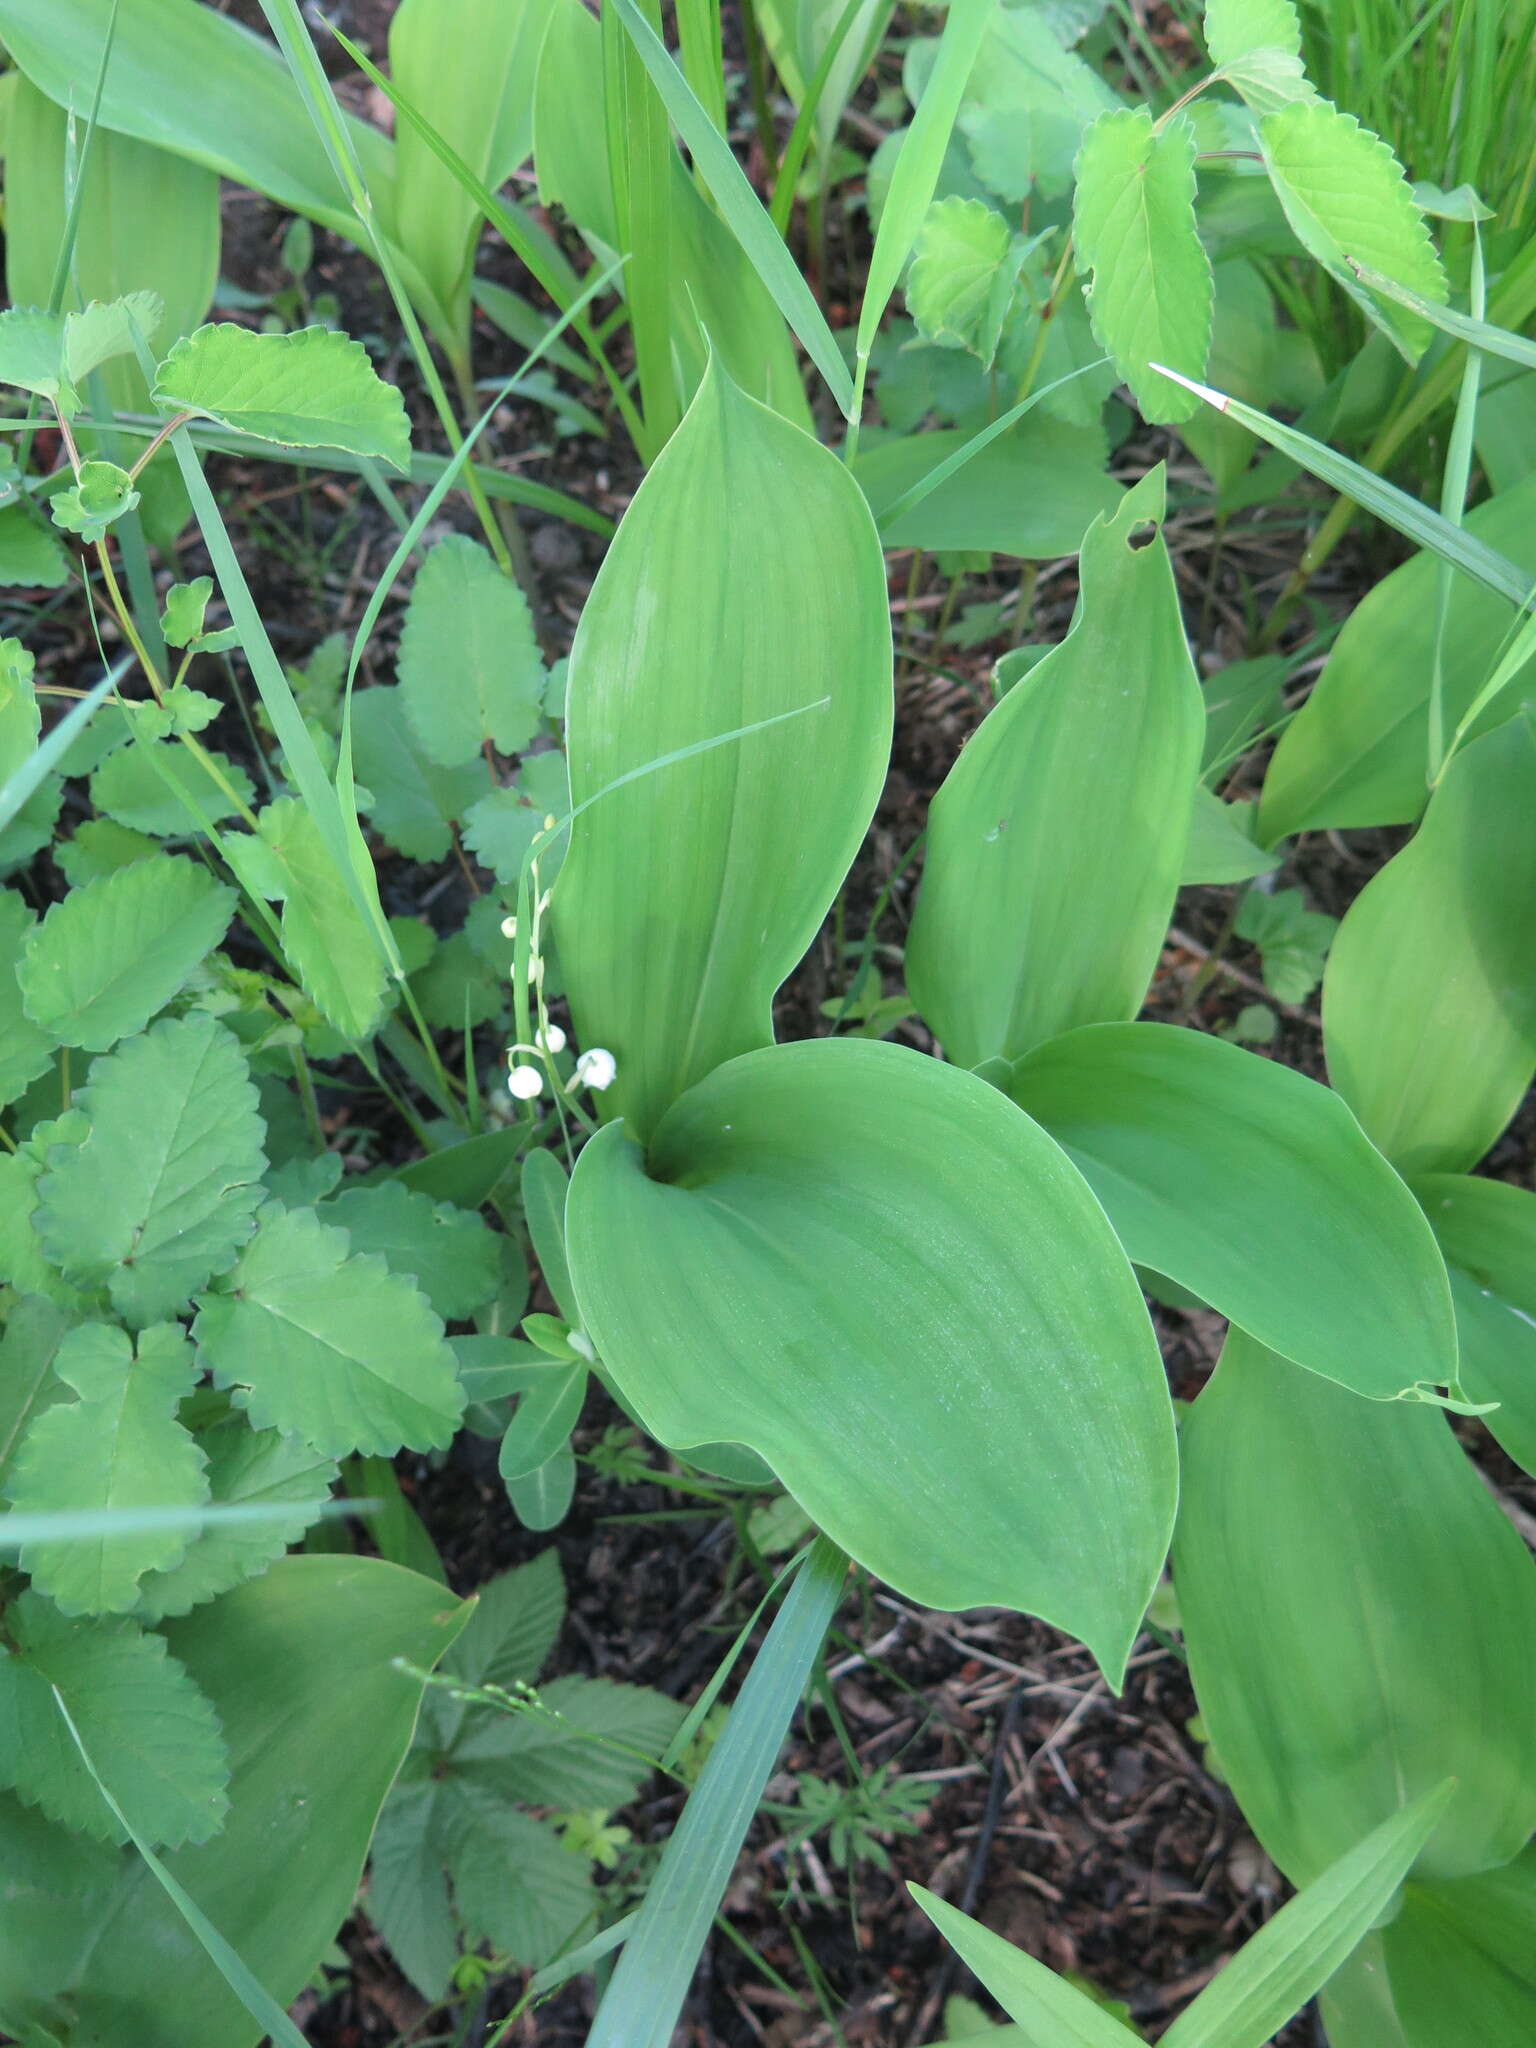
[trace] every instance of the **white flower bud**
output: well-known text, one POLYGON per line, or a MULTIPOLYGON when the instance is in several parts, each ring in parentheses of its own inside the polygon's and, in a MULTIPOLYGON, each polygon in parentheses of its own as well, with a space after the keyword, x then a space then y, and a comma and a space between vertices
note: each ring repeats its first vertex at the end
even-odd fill
POLYGON ((502 920, 500 928, 503 937, 510 941, 516 939, 517 933, 517 917, 509 915, 502 920))
POLYGON ((595 1092, 602 1092, 612 1085, 617 1073, 617 1063, 613 1054, 604 1048, 591 1048, 580 1055, 576 1061, 575 1081, 595 1092))
POLYGON ((552 1023, 546 1025, 541 1035, 542 1047, 551 1054, 558 1054, 566 1048, 567 1038, 562 1028, 552 1023))
POLYGON ((507 1088, 513 1097, 520 1100, 531 1101, 539 1097, 543 1089, 543 1077, 537 1068, 529 1065, 513 1065, 509 1070, 507 1088))

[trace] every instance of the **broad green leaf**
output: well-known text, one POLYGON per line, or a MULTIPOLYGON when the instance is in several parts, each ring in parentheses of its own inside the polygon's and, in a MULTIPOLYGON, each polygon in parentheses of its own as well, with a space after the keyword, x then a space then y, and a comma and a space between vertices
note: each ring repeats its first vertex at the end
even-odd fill
POLYGON ((539 730, 544 671, 527 600, 516 583, 498 569, 484 546, 454 534, 434 545, 418 570, 407 609, 398 662, 400 694, 424 754, 442 768, 454 769, 476 760, 487 741, 503 754, 519 754, 539 730))
POLYGON ((23 586, 57 589, 69 580, 68 559, 56 536, 44 525, 39 525, 23 506, 0 506, 0 587, 23 586))
MULTIPOLYGON (((1313 692, 1282 736, 1265 777, 1260 816, 1265 843, 1308 829, 1406 823, 1418 817, 1427 799, 1428 708, 1435 639, 1437 562, 1424 552, 1377 583, 1348 617, 1313 692)), ((1507 601, 1464 575, 1452 581, 1443 637, 1442 686, 1447 730, 1467 712, 1516 619, 1507 601)), ((1466 515, 1467 533, 1510 559, 1529 580, 1536 580, 1536 473, 1466 515)), ((1511 703, 1505 698, 1479 730, 1508 715, 1511 703)), ((1522 695, 1534 696, 1528 676, 1522 695)))
POLYGON ((0 1776, 26 1804, 36 1806, 50 1819, 101 1839, 121 1841, 124 1835, 91 1782, 54 1697, 57 1689, 101 1777, 136 1828, 154 1844, 202 1843, 218 1831, 227 1813, 228 1759, 214 1708, 163 1639, 123 1620, 68 1621, 37 1594, 26 1591, 8 1608, 7 1625, 15 1648, 0 1656, 0 1776))
POLYGON ((54 1371, 54 1359, 71 1320, 66 1310, 41 1296, 19 1296, 11 1307, 0 1343, 0 1484, 7 1484, 6 1474, 32 1420, 55 1404, 68 1399, 69 1390, 54 1371))
MULTIPOLYGON (((1285 105, 1259 120, 1259 135, 1267 171, 1292 229, 1308 252, 1320 262, 1411 362, 1417 362, 1433 332, 1422 318, 1364 288, 1352 263, 1382 272, 1437 304, 1448 297, 1446 276, 1400 164, 1386 142, 1330 103, 1314 98, 1285 105)), ((1173 368, 1186 368, 1174 358, 1164 358, 1173 368)))
POLYGON ((1446 1781, 1385 1821, 1265 1924, 1162 2037, 1168 2048, 1262 2048, 1327 1981, 1377 1921, 1448 1806, 1454 1783, 1446 1781))
POLYGON ((1016 1067, 1009 1091, 1067 1152, 1094 1188, 1131 1260, 1173 1279, 1287 1358, 1375 1400, 1388 1400, 1420 1384, 1445 1384, 1456 1371, 1456 1338, 1446 1275, 1431 1232, 1411 1194, 1365 1138, 1345 1104, 1328 1089, 1279 1064, 1203 1033, 1157 1023, 1091 1026, 1042 1045, 1016 1067))
POLYGON ((0 639, 0 786, 7 782, 36 750, 41 726, 41 714, 34 679, 35 657, 17 638, 0 639))
POLYGON ((585 1364, 568 1365, 551 1362, 547 1370, 519 1399, 515 1413, 503 1437, 497 1465, 501 1477, 507 1486, 530 1475, 548 1462, 568 1440, 581 1412, 589 1377, 585 1364))
POLYGON ((190 413, 281 446, 337 448, 407 471, 410 460, 410 429, 399 390, 379 379, 363 345, 332 329, 311 326, 289 333, 258 333, 226 323, 210 323, 176 344, 160 365, 152 396, 161 409, 190 413))
POLYGON ((263 1571, 315 1522, 336 1478, 336 1465, 296 1438, 250 1428, 238 1414, 196 1439, 207 1457, 208 1498, 213 1505, 281 1507, 290 1510, 283 1518, 259 1522, 211 1522, 193 1536, 179 1562, 164 1570, 151 1570, 140 1580, 135 1614, 150 1622, 181 1615, 263 1571))
POLYGON ((501 1280, 501 1241, 475 1213, 413 1192, 397 1181, 346 1190, 324 1204, 319 1213, 323 1222, 346 1228, 353 1252, 382 1255, 391 1272, 411 1280, 443 1320, 467 1320, 497 1293, 501 1280))
MULTIPOLYGON (((422 1688, 395 1661, 430 1669, 466 1612, 431 1581, 369 1558, 315 1556, 281 1559, 269 1572, 165 1630, 173 1651, 219 1711, 232 1764, 229 1817, 215 1842, 164 1857, 167 1869, 282 2007, 291 2004, 307 1985, 353 1903, 370 1831, 408 1743, 422 1688)), ((0 2007, 42 1987, 66 1996, 83 2040, 155 2042, 157 2048, 251 2048, 257 2029, 148 1870, 136 1861, 121 1867, 104 1896, 60 1885, 57 1844, 21 1837, 28 1854, 8 1859, 7 1882, 29 1906, 51 1889, 54 1920, 78 1935, 78 1956, 54 1984, 37 1988, 24 1947, 13 1949, 0 1926, 0 2007)))
POLYGON ((1449 1272, 1457 1319, 1462 1387, 1473 1401, 1499 1404, 1481 1419, 1509 1455, 1527 1471, 1536 1474, 1536 1194, 1508 1182, 1453 1174, 1416 1175, 1411 1184, 1435 1233, 1449 1272))
POLYGON ((540 1148, 529 1151, 522 1162, 520 1190, 525 1221, 544 1284, 568 1323, 576 1321, 577 1311, 565 1247, 565 1213, 569 1184, 564 1166, 552 1151, 540 1148))
POLYGON ((285 1212, 273 1205, 259 1219, 257 1232, 221 1292, 203 1296, 193 1334, 218 1385, 239 1387, 254 1424, 298 1437, 327 1456, 441 1447, 450 1440, 464 1403, 440 1320, 413 1286, 392 1274, 378 1256, 349 1256, 346 1231, 326 1227, 312 1211, 285 1212))
POLYGON ((574 1494, 576 1471, 575 1457, 567 1443, 537 1470, 507 1484, 507 1496, 518 1519, 530 1531, 542 1532, 558 1527, 568 1513, 574 1494))
POLYGON ((1400 1807, 1454 1774, 1459 1787, 1417 1867, 1427 1877, 1463 1876, 1508 1860, 1525 1842, 1536 1819, 1536 1733, 1528 1706, 1536 1676, 1536 1564, 1470 1467, 1441 1414, 1414 1404, 1369 1402, 1282 1362, 1234 1329, 1217 1371, 1181 1428, 1183 1491, 1174 1552, 1175 1584, 1199 1707, 1228 1783, 1259 1840, 1292 1882, 1307 1884, 1400 1807))
POLYGON ((92 1124, 83 1143, 61 1147, 40 1182, 36 1226, 47 1256, 76 1284, 106 1287, 119 1314, 135 1328, 181 1312, 192 1294, 233 1263, 263 1197, 264 1129, 246 1062, 233 1035, 204 1012, 163 1021, 93 1064, 88 1085, 75 1100, 92 1124))
POLYGON ((567 1207, 568 1255, 583 1323, 621 1394, 655 1436, 676 1449, 722 1440, 756 1449, 829 1537, 913 1599, 942 1608, 1003 1604, 1042 1614, 1082 1637, 1117 1682, 1162 1556, 1173 1494, 1166 1387, 1135 1286, 1096 1201, 1050 1141, 1003 1097, 967 1075, 889 1044, 848 1039, 815 1041, 748 1054, 690 1090, 665 1116, 644 1157, 622 1126, 610 1126, 579 1157, 567 1207), (964 1487, 965 1515, 953 1514, 956 1484, 964 1487))
MULTIPOLYGON (((533 0, 509 10, 500 0, 459 0, 447 35, 440 0, 403 0, 388 25, 391 76, 422 117, 452 143, 486 187, 496 192, 532 152, 534 90, 538 56, 551 12, 550 0, 533 0)), ((479 207, 408 120, 397 124, 395 233, 440 303, 467 328, 470 273, 482 221, 479 207)))
MULTIPOLYGON (((100 116, 102 125, 205 165, 240 186, 253 187, 289 209, 310 215, 352 241, 362 233, 297 87, 270 42, 194 0, 135 0, 118 11, 100 116)), ((94 79, 113 12, 113 0, 0 0, 0 35, 14 60, 38 88, 62 108, 80 112, 82 82, 94 79)), ((393 151, 377 130, 348 119, 348 133, 377 204, 388 202, 393 151)))
MULTIPOLYGON (((139 1333, 136 1352, 126 1332, 103 1323, 85 1323, 65 1335, 54 1357, 54 1371, 80 1398, 50 1407, 34 1420, 16 1454, 6 1494, 16 1512, 198 1505, 208 1497, 204 1456, 175 1413, 196 1382, 193 1355, 178 1324, 162 1323, 139 1333)), ((146 1529, 127 1534, 27 1544, 19 1559, 37 1587, 68 1615, 124 1613, 134 1605, 141 1575, 176 1565, 188 1546, 187 1531, 146 1529)))
POLYGON ((33 1023, 24 1013, 17 969, 36 918, 20 893, 0 889, 0 1106, 14 1101, 50 1068, 57 1043, 52 1033, 33 1023))
POLYGON ((1213 291, 1211 268, 1195 226, 1195 134, 1187 116, 1179 115, 1159 130, 1146 108, 1125 108, 1101 115, 1085 133, 1077 163, 1074 232, 1079 259, 1092 274, 1087 298, 1094 331, 1129 385, 1144 418, 1150 423, 1175 423, 1191 416, 1196 404, 1150 366, 1158 362, 1194 378, 1203 375, 1211 334, 1213 291))
POLYGON ((1407 2048, 1510 2048, 1536 2037, 1536 1847, 1529 1847, 1503 1868, 1448 1882, 1414 1882, 1407 1887, 1403 1908, 1380 1938, 1395 2007, 1407 2048))
POLYGON ((1127 2048, 1139 2038, 1091 1997, 1027 1953, 920 1886, 908 1884, 914 1899, 972 1972, 1018 2025, 1019 2048, 1127 2048))
POLYGON ((82 1311, 82 1297, 43 1256, 33 1223, 37 1204, 36 1185, 42 1167, 29 1148, 18 1153, 0 1156, 0 1280, 21 1295, 39 1295, 69 1311, 82 1311))
POLYGON ((1013 233, 1004 217, 983 201, 956 196, 937 201, 929 210, 918 234, 906 286, 907 305, 923 337, 936 345, 965 348, 990 368, 1014 293, 1022 250, 1015 250, 1013 233))
MULTIPOLYGON (((507 887, 515 886, 522 872, 524 860, 542 831, 546 815, 562 816, 569 807, 568 798, 554 813, 547 813, 529 803, 515 786, 495 788, 471 804, 463 814, 462 840, 467 849, 507 887)), ((547 853, 541 861, 541 869, 549 857, 547 853)))
POLYGON ((65 1044, 99 1052, 140 1029, 179 992, 225 933, 235 901, 235 891, 214 881, 199 863, 184 856, 158 855, 101 877, 53 905, 27 938, 18 974, 26 1016, 65 1044))
POLYGON ((1188 840, 1180 873, 1180 886, 1232 884, 1272 870, 1279 864, 1277 857, 1258 846, 1252 836, 1252 803, 1224 803, 1204 786, 1195 788, 1188 840))
POLYGON ((1204 34, 1212 60, 1226 80, 1235 87, 1256 113, 1263 115, 1294 100, 1315 98, 1314 90, 1306 80, 1302 61, 1300 23, 1293 0, 1207 0, 1204 12, 1204 34))
POLYGON ((861 839, 884 776, 892 712, 890 635, 883 560, 869 512, 847 471, 825 449, 735 388, 717 364, 633 501, 584 607, 569 669, 567 734, 573 801, 592 805, 575 822, 551 913, 580 1044, 614 1052, 619 1078, 603 1102, 643 1137, 670 1101, 726 1058, 771 1041, 771 997, 811 941, 861 839), (774 718, 780 722, 712 747, 708 742, 774 718))
POLYGON ((164 306, 157 292, 138 289, 112 301, 94 300, 79 311, 65 312, 63 331, 63 358, 68 379, 79 388, 99 366, 134 351, 136 330, 147 343, 154 340, 164 318, 164 306))
POLYGON ((111 753, 91 777, 90 800, 105 815, 135 831, 164 837, 187 838, 198 835, 206 824, 217 824, 235 815, 241 803, 252 804, 255 790, 245 770, 217 750, 210 751, 211 771, 185 747, 169 739, 137 739, 111 753))
POLYGON ((407 717, 402 692, 398 687, 378 686, 358 692, 353 703, 354 772, 369 796, 368 813, 374 829, 391 845, 415 861, 438 861, 449 855, 452 843, 451 826, 486 792, 488 777, 482 760, 458 769, 440 769, 424 752, 407 717))
POLYGON ((888 437, 859 454, 853 472, 874 513, 886 546, 1002 553, 1044 561, 1077 552, 1095 517, 1111 517, 1125 494, 1104 472, 1102 437, 1095 432, 1037 413, 989 441, 954 471, 924 490, 930 477, 970 445, 975 436, 957 429, 888 437))
POLYGON ((1414 839, 1370 881, 1348 910, 1332 950, 1324 984, 1325 1049, 1331 1079, 1378 1147, 1403 1171, 1464 1171, 1480 1159, 1514 1113, 1536 1070, 1536 726, 1524 711, 1454 755, 1414 839))
POLYGON ((282 797, 267 805, 259 819, 261 841, 280 863, 283 886, 282 937, 284 951, 305 988, 341 1035, 355 1039, 369 1038, 380 1020, 387 978, 385 960, 373 934, 331 860, 317 825, 300 798, 282 797))
POLYGON ((1004 697, 966 748, 931 805, 924 876, 907 948, 907 978, 914 1002, 954 1063, 969 1067, 1014 1060, 1073 1025, 1132 1017, 1141 1005, 1158 958, 1180 880, 1203 731, 1202 706, 1163 536, 1163 475, 1159 469, 1126 495, 1113 519, 1097 521, 1083 541, 1080 602, 1069 636, 1004 697))
POLYGON ((0 383, 34 393, 51 403, 68 418, 79 408, 79 396, 69 381, 64 366, 64 315, 37 307, 12 307, 0 313, 0 383))

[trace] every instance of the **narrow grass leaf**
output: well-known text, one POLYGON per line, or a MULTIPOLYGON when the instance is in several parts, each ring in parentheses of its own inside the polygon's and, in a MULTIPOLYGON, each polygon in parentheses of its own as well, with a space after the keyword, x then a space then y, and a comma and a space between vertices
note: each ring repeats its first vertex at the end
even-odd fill
POLYGON ((1126 2048, 1140 2038, 1093 1999, 1027 1953, 920 1886, 909 1883, 911 1895, 971 1971, 1019 2026, 1022 2048, 1126 2048))

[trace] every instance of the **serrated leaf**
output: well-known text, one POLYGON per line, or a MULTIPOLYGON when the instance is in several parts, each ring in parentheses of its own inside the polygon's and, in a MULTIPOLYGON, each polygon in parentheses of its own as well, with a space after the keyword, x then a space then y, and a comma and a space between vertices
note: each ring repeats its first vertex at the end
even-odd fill
POLYGON ((940 346, 965 348, 987 366, 993 363, 1004 321, 1013 297, 1022 255, 1005 218, 981 200, 950 196, 931 205, 918 234, 906 286, 908 307, 923 337, 940 346))
POLYGON ((208 756, 227 788, 186 748, 169 739, 139 738, 112 752, 90 778, 90 799, 98 811, 134 831, 166 838, 188 838, 199 834, 204 820, 215 825, 236 814, 241 804, 248 806, 254 801, 255 789, 245 770, 215 749, 208 756))
POLYGON ((192 1294, 233 1263, 264 1197, 264 1127, 244 1056, 232 1034, 204 1012, 161 1022, 94 1064, 76 1104, 92 1121, 83 1143, 61 1148, 40 1182, 36 1227, 46 1253, 72 1281, 88 1286, 106 1285, 117 1311, 134 1327, 180 1313, 192 1294))
POLYGON ((1159 131, 1146 108, 1127 108, 1100 116, 1085 133, 1078 162, 1073 229, 1079 254, 1092 276, 1087 298, 1094 331, 1129 385, 1144 418, 1150 423, 1176 423, 1190 417, 1200 402, 1149 367, 1158 361, 1195 379, 1203 376, 1210 342, 1214 293, 1211 268, 1194 222, 1196 134, 1182 114, 1159 131))
POLYGON ((350 1255, 346 1232, 326 1227, 313 1211, 284 1212, 274 1205, 260 1217, 257 1233, 221 1292, 202 1297, 193 1334, 219 1385, 241 1387, 254 1424, 301 1438, 329 1457, 357 1451, 388 1456, 405 1446, 421 1450, 447 1445, 462 1412, 464 1399, 440 1321, 416 1288, 390 1274, 382 1258, 350 1255))
POLYGON ((71 838, 56 845, 54 857, 72 888, 81 888, 91 881, 152 855, 160 850, 155 840, 108 819, 85 820, 71 838))
POLYGON ((441 1826, 450 1845, 454 1897, 469 1934, 528 1966, 541 1966, 597 1926, 598 1904, 588 1861, 566 1849, 552 1830, 502 1799, 484 1796, 473 1786, 451 1780, 444 1801, 447 1811, 441 1826))
MULTIPOLYGON (((1293 103, 1261 118, 1259 136, 1270 177, 1290 225, 1305 248, 1320 262, 1413 364, 1433 337, 1424 318, 1364 288, 1351 268, 1352 261, 1381 272, 1438 305, 1448 299, 1447 279, 1401 166, 1385 142, 1327 101, 1293 103)), ((1172 357, 1161 357, 1173 367, 1199 377, 1172 357)))
POLYGON ((1307 79, 1300 58, 1280 49, 1265 47, 1254 49, 1233 57, 1223 65, 1221 74, 1238 92, 1255 114, 1262 116, 1298 101, 1314 101, 1317 95, 1307 79))
POLYGON ((67 582, 69 573, 67 556, 56 535, 40 524, 20 505, 0 506, 0 587, 18 586, 56 588, 67 582))
MULTIPOLYGON (((43 1297, 22 1295, 11 1308, 0 1344, 0 1481, 5 1478, 18 1447, 33 1419, 54 1405, 69 1398, 69 1390, 54 1371, 54 1359, 60 1343, 72 1322, 67 1310, 43 1297)), ((5 1200, 4 1190, 0 1190, 0 1203, 5 1200)))
POLYGON ((0 313, 0 383, 27 390, 54 403, 68 417, 78 408, 79 398, 69 382, 63 363, 63 316, 39 308, 12 308, 0 313))
POLYGON ((438 861, 449 855, 452 843, 451 826, 487 791, 489 777, 482 761, 447 770, 431 761, 421 747, 406 713, 401 689, 394 686, 377 686, 358 692, 353 705, 354 768, 369 795, 368 813, 373 827, 389 844, 416 861, 438 861))
POLYGON ((284 951, 310 995, 332 1025, 346 1038, 368 1038, 380 1020, 387 975, 383 954, 333 862, 318 828, 300 798, 282 797, 267 805, 258 818, 261 837, 280 865, 284 890, 281 929, 284 951))
POLYGON ((590 1807, 614 1808, 627 1803, 650 1772, 649 1757, 659 1758, 683 1720, 683 1705, 645 1687, 572 1677, 539 1688, 543 1711, 505 1712, 482 1708, 473 1712, 447 1752, 453 1772, 501 1798, 569 1810, 590 1807), (643 1756, 622 1753, 594 1738, 615 1739, 643 1756))
POLYGON ((83 1298, 45 1259, 33 1223, 37 1203, 36 1184, 42 1170, 38 1161, 26 1153, 0 1155, 0 1281, 24 1295, 38 1295, 74 1311, 80 1308, 83 1298))
POLYGON ((162 615, 162 633, 168 647, 182 649, 201 637, 206 609, 213 592, 212 576, 201 576, 187 583, 174 584, 167 590, 162 615))
POLYGON ((34 679, 35 657, 17 638, 0 639, 0 787, 5 784, 36 750, 41 723, 34 679))
POLYGON ((1316 97, 1303 69, 1300 21, 1291 0, 1206 0, 1203 29, 1212 61, 1257 114, 1265 114, 1294 100, 1316 97))
POLYGON ((135 1614, 149 1622, 180 1615, 268 1568, 316 1519, 337 1477, 337 1466, 298 1439, 269 1430, 252 1430, 239 1415, 197 1438, 208 1459, 207 1476, 210 1502, 217 1505, 292 1507, 284 1519, 247 1524, 211 1523, 191 1539, 180 1562, 165 1571, 150 1571, 140 1580, 135 1614))
POLYGON ((53 1035, 32 1022, 24 1013, 17 971, 27 938, 36 923, 31 907, 13 890, 0 890, 0 1107, 13 1102, 50 1067, 57 1042, 53 1035))
POLYGON ((1515 1112, 1536 1070, 1536 721, 1525 711, 1463 748, 1450 761, 1416 836, 1371 879, 1349 908, 1330 956, 1323 996, 1324 1044, 1331 1079, 1377 1146, 1404 1172, 1464 1171, 1476 1164, 1515 1112))
POLYGON ((471 805, 463 815, 463 838, 467 849, 505 885, 514 885, 520 876, 523 860, 543 824, 546 813, 528 803, 516 787, 497 788, 471 805))
POLYGON ((106 1841, 125 1838, 93 1785, 53 1694, 56 1688, 98 1773, 137 1830, 155 1847, 201 1842, 216 1833, 227 1811, 227 1757, 214 1710, 160 1638, 124 1621, 70 1622, 31 1592, 22 1594, 7 1611, 16 1651, 0 1654, 0 1779, 52 1819, 106 1841))
POLYGON ((134 352, 136 332, 147 344, 159 330, 165 310, 159 294, 151 290, 138 290, 112 301, 94 301, 81 311, 65 313, 63 327, 63 359, 68 379, 80 388, 91 373, 108 360, 134 352))
MULTIPOLYGON (((7 1497, 15 1511, 197 1506, 207 1495, 203 1455, 176 1417, 176 1408, 195 1382, 193 1355, 178 1324, 160 1324, 140 1334, 136 1355, 126 1333, 109 1324, 85 1323, 65 1335, 55 1355, 54 1370, 80 1397, 51 1407, 35 1419, 19 1447, 7 1487, 7 1497)), ((19 1561, 66 1615, 121 1613, 132 1607, 142 1573, 175 1565, 187 1548, 186 1530, 143 1529, 25 1545, 19 1561)))
POLYGON ((1279 1000, 1292 1005, 1303 1003, 1321 982, 1328 953, 1340 923, 1328 914, 1307 909, 1302 889, 1296 888, 1269 893, 1255 889, 1244 897, 1233 925, 1234 933, 1259 950, 1264 984, 1279 1000))
POLYGON ((136 508, 141 498, 128 472, 110 461, 90 459, 81 462, 75 484, 55 494, 49 501, 49 513, 57 527, 76 534, 88 544, 101 540, 109 526, 136 508))
POLYGON ((336 448, 407 470, 410 459, 409 425, 400 392, 379 378, 363 345, 334 330, 313 326, 290 333, 255 333, 228 323, 209 323, 177 343, 161 363, 151 395, 161 408, 203 416, 232 429, 286 446, 336 448))
POLYGON ((104 1051, 119 1038, 139 1030, 178 993, 226 931, 236 898, 233 890, 213 880, 199 863, 185 856, 160 855, 100 877, 53 906, 28 937, 19 974, 24 1009, 31 1020, 65 1044, 104 1051))
POLYGON ((443 768, 463 766, 479 755, 487 739, 503 754, 519 753, 538 732, 545 675, 527 600, 515 582, 498 568, 485 548, 464 536, 452 535, 436 544, 418 570, 408 605, 398 658, 399 685, 408 715, 425 754, 443 768))
POLYGON ((391 1272, 413 1281, 444 1321, 468 1319, 498 1291, 501 1271, 500 1241, 477 1214, 411 1191, 396 1180, 378 1186, 346 1190, 325 1204, 319 1213, 323 1222, 347 1229, 353 1252, 382 1255, 391 1272))

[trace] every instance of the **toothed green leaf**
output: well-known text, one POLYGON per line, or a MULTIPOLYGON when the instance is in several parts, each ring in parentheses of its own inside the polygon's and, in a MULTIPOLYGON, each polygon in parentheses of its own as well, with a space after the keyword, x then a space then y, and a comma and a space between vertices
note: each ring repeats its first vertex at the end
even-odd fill
POLYGON ((538 732, 545 675, 526 598, 481 545, 456 534, 439 542, 423 562, 412 590, 399 651, 399 685, 412 726, 427 757, 446 769, 474 761, 488 740, 503 755, 519 752, 538 732))
POLYGON ((176 344, 161 363, 152 394, 161 409, 195 414, 236 430, 286 446, 334 448, 383 461, 404 472, 410 461, 409 425, 399 391, 379 378, 363 345, 334 330, 313 326, 290 333, 256 333, 229 323, 209 323, 176 344))

